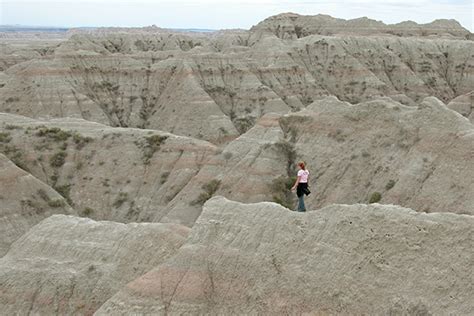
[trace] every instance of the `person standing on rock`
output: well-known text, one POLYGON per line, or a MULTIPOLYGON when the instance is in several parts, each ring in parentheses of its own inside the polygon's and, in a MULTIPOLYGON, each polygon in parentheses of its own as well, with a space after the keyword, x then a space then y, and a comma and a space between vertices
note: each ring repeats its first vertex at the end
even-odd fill
POLYGON ((305 164, 303 161, 299 161, 297 165, 298 165, 299 169, 297 173, 297 178, 295 182, 295 183, 291 189, 293 192, 296 188, 296 192, 298 199, 298 206, 297 211, 301 212, 305 212, 306 210, 304 200, 304 194, 309 195, 310 193, 308 185, 309 173, 310 172, 306 169, 305 164))

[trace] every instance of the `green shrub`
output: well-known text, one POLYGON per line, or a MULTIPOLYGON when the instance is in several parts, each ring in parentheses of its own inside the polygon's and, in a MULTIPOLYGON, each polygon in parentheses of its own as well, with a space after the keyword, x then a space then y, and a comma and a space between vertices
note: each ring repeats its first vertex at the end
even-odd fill
POLYGON ((40 188, 37 192, 41 199, 43 199, 46 203, 47 201, 48 206, 55 208, 66 206, 64 200, 60 199, 51 199, 45 190, 41 189, 40 188))
POLYGON ((116 92, 119 90, 120 86, 117 84, 115 84, 107 80, 104 80, 101 82, 100 83, 96 82, 92 85, 92 89, 95 91, 103 90, 110 92, 116 92))
POLYGON ((5 102, 8 103, 17 102, 21 99, 18 97, 10 97, 6 99, 5 102))
POLYGON ((60 151, 56 153, 50 158, 50 165, 57 168, 62 166, 65 162, 65 159, 67 155, 65 151, 60 151))
POLYGON ((0 152, 1 152, 6 156, 17 166, 22 169, 26 171, 28 171, 28 169, 23 153, 20 149, 15 146, 9 145, 4 145, 0 142, 0 152))
POLYGON ((40 197, 41 198, 45 201, 50 201, 50 200, 49 196, 44 189, 38 189, 38 191, 37 192, 40 197))
POLYGON ((11 140, 12 139, 9 133, 4 132, 0 132, 0 143, 9 143, 11 140))
POLYGON ((40 127, 36 135, 40 137, 46 137, 52 139, 56 141, 66 141, 71 135, 71 133, 69 132, 56 127, 51 128, 45 127, 40 127))
POLYGON ((219 127, 218 129, 220 133, 224 136, 228 135, 228 131, 223 127, 219 127))
POLYGON ((160 184, 164 184, 167 180, 170 174, 170 172, 165 172, 161 175, 160 180, 160 184))
POLYGON ((45 209, 38 203, 29 199, 22 199, 20 202, 22 206, 22 207, 26 207, 30 208, 34 210, 36 214, 40 214, 44 213, 45 209))
POLYGON ((336 129, 335 131, 331 131, 328 135, 328 137, 335 139, 338 142, 343 142, 345 141, 347 136, 342 129, 336 129))
POLYGON ((94 210, 93 209, 89 207, 85 207, 83 210, 83 215, 88 216, 92 214, 93 212, 94 214, 94 210))
POLYGON ((120 192, 116 200, 114 201, 113 206, 116 208, 118 208, 124 204, 128 199, 128 193, 124 192, 120 192))
POLYGON ((70 197, 70 193, 71 185, 69 184, 65 184, 67 185, 56 186, 56 184, 53 188, 64 198, 65 198, 68 203, 69 203, 72 207, 73 203, 70 197))
POLYGON ((83 166, 83 162, 81 161, 80 161, 76 163, 76 168, 77 170, 81 170, 83 166))
POLYGON ((12 130, 19 129, 23 129, 23 127, 16 125, 7 124, 5 127, 6 130, 12 130))
POLYGON ((255 118, 250 116, 246 116, 248 117, 242 117, 233 119, 233 123, 237 130, 238 130, 239 134, 242 134, 248 131, 250 128, 254 126, 255 122, 255 118))
POLYGON ((59 176, 58 176, 57 172, 55 172, 50 176, 50 180, 53 182, 53 186, 55 185, 58 180, 59 176))
POLYGON ((51 207, 56 208, 65 206, 65 202, 63 200, 59 199, 53 199, 48 201, 48 205, 51 207))
POLYGON ((81 150, 85 145, 93 140, 91 137, 85 137, 77 133, 75 133, 72 135, 74 143, 76 144, 76 148, 79 150, 81 150))
POLYGON ((394 186, 396 182, 393 180, 389 180, 385 187, 387 191, 394 187, 394 186))
POLYGON ((287 172, 288 176, 292 176, 296 171, 295 168, 296 152, 294 146, 290 142, 286 141, 280 141, 274 144, 274 145, 278 151, 284 154, 287 160, 287 172))
POLYGON ((143 158, 144 164, 148 164, 153 156, 155 152, 159 150, 161 145, 163 144, 168 137, 168 136, 155 135, 151 135, 153 136, 145 137, 145 144, 143 147, 143 158))
POLYGON ((214 179, 208 183, 202 185, 203 192, 190 204, 193 205, 203 205, 206 201, 210 199, 218 189, 222 181, 214 179))
POLYGON ((295 200, 294 193, 290 191, 291 188, 296 181, 296 177, 288 177, 280 176, 272 181, 270 188, 273 197, 273 201, 289 209, 293 209, 295 204, 295 200))
POLYGON ((370 196, 369 203, 376 203, 380 201, 382 197, 381 193, 377 192, 375 192, 370 196))
POLYGON ((230 160, 228 159, 232 158, 233 155, 232 152, 224 152, 223 155, 225 160, 230 160))
POLYGON ((153 149, 158 150, 160 147, 168 137, 169 136, 153 135, 145 138, 148 146, 153 149))

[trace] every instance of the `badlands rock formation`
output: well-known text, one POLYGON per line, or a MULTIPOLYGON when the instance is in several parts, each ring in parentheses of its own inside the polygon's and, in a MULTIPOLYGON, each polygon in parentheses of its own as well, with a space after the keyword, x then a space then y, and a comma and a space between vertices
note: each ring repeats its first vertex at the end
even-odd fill
POLYGON ((266 19, 249 30, 227 30, 212 32, 180 32, 156 27, 77 29, 42 36, 24 32, 0 34, 0 310, 6 314, 156 314, 396 314, 409 315, 442 314, 465 315, 474 313, 472 281, 474 194, 474 35, 452 20, 440 20, 421 25, 409 21, 391 25, 365 18, 346 21, 323 15, 308 16, 286 13, 266 19), (305 160, 309 168, 312 194, 306 198, 307 208, 315 211, 304 214, 293 213, 296 195, 289 190, 295 179, 297 160, 305 160))
POLYGON ((158 129, 181 135, 204 139, 214 142, 244 133, 252 126, 258 118, 269 112, 285 113, 303 108, 322 96, 333 95, 344 101, 355 103, 387 96, 410 106, 428 96, 434 96, 447 103, 474 90, 474 42, 466 38, 467 31, 452 21, 432 22, 435 27, 413 26, 408 29, 434 29, 432 36, 418 36, 418 32, 397 36, 389 34, 380 22, 340 21, 333 18, 280 15, 264 21, 248 31, 224 32, 201 34, 162 32, 117 32, 77 33, 58 45, 43 49, 40 56, 31 56, 27 62, 21 62, 11 45, 4 48, 3 59, 12 60, 4 66, 4 84, 0 94, 0 110, 36 118, 44 116, 59 117, 74 116, 114 126, 158 129), (289 39, 273 29, 286 29, 280 24, 289 23, 298 24, 300 20, 315 29, 289 39), (320 23, 329 27, 328 19, 348 25, 335 30, 350 30, 350 32, 327 32, 318 29, 320 23), (381 31, 357 34, 361 29, 359 23, 371 25, 369 29, 381 31), (451 37, 441 37, 440 29, 453 33, 451 37))
POLYGON ((291 142, 295 143, 295 152, 314 169, 311 182, 316 194, 309 196, 310 205, 324 206, 333 203, 367 203, 376 192, 381 193, 381 203, 402 205, 417 210, 427 212, 450 212, 474 215, 474 127, 468 120, 457 113, 448 109, 443 103, 435 98, 427 98, 416 107, 405 106, 390 99, 382 99, 353 105, 339 101, 333 97, 314 102, 303 111, 286 115, 280 118, 280 123, 291 142))
POLYGON ((0 258, 4 255, 9 248, 11 243, 17 239, 30 229, 34 225, 53 214, 75 214, 75 211, 70 207, 65 199, 58 193, 45 183, 18 167, 11 161, 0 153, 0 249, 0 258))
POLYGON ((472 216, 442 213, 432 214, 421 214, 408 209, 390 205, 333 205, 305 214, 291 212, 273 203, 241 204, 218 197, 207 202, 187 241, 172 258, 130 283, 101 307, 96 315, 161 314, 380 314, 422 315, 453 314, 467 315, 474 313, 472 279, 472 249, 474 220, 472 216))
POLYGON ((124 222, 137 221, 176 222, 191 226, 199 215, 203 199, 216 193, 241 202, 280 201, 291 208, 292 195, 284 185, 294 174, 294 165, 298 159, 306 160, 313 173, 310 182, 315 192, 308 199, 310 205, 320 207, 334 203, 368 203, 373 195, 379 193, 381 202, 397 204, 426 212, 448 212, 473 214, 474 160, 474 128, 467 119, 449 109, 435 98, 428 98, 416 107, 405 106, 388 98, 354 105, 342 102, 333 97, 316 101, 304 110, 285 115, 272 114, 264 115, 249 131, 220 148, 209 143, 152 130, 115 128, 78 119, 35 120, 8 114, 0 115, 0 121, 9 128, 5 134, 9 139, 9 158, 18 160, 31 173, 64 195, 72 206, 83 216, 124 222))
POLYGON ((470 123, 474 123, 474 91, 467 94, 458 97, 449 102, 448 107, 453 110, 468 118, 472 122, 470 123))
POLYGON ((0 114, 0 121, 9 128, 5 134, 10 138, 9 145, 12 149, 6 154, 13 159, 19 157, 24 168, 62 194, 81 216, 89 216, 95 219, 104 219, 124 222, 137 221, 172 221, 192 224, 199 214, 201 206, 190 203, 201 193, 201 184, 193 191, 185 188, 202 166, 217 150, 215 146, 207 142, 150 130, 115 128, 79 119, 59 119, 48 121, 43 121, 7 114, 0 114))
POLYGON ((96 222, 90 219, 61 215, 55 215, 46 219, 34 227, 13 244, 10 250, 0 261, 0 309, 3 315, 24 314, 43 315, 90 315, 104 302, 128 282, 163 262, 177 251, 184 241, 189 231, 186 227, 174 224, 144 223, 121 224, 112 222, 96 222))
POLYGON ((281 38, 288 39, 294 39, 303 37, 314 34, 325 35, 337 35, 348 34, 357 36, 362 35, 383 35, 388 34, 403 37, 442 37, 466 39, 472 34, 464 28, 455 20, 440 19, 426 24, 418 24, 412 21, 407 21, 395 24, 391 24, 387 25, 380 21, 373 20, 365 17, 348 20, 334 18, 328 15, 319 14, 317 15, 302 15, 291 13, 284 13, 267 18, 252 28, 251 31, 259 31, 270 32, 281 38))

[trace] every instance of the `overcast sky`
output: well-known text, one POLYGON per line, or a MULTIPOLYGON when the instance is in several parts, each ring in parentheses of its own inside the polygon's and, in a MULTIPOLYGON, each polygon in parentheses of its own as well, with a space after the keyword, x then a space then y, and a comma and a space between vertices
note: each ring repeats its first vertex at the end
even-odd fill
POLYGON ((455 19, 472 32, 474 28, 473 16, 474 16, 473 0, 317 0, 296 1, 286 0, 151 0, 23 0, 0 0, 0 24, 16 24, 42 26, 145 26, 155 24, 160 27, 175 28, 203 28, 212 29, 235 28, 249 28, 269 16, 284 12, 292 12, 310 15, 322 13, 345 19, 365 16, 388 23, 395 23, 406 20, 412 20, 422 24, 440 18, 455 19))

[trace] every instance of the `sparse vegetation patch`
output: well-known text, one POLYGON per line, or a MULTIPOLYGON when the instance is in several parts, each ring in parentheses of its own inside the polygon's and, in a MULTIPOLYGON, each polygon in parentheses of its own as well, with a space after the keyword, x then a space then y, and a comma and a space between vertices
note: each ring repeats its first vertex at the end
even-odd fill
POLYGON ((369 201, 370 205, 372 203, 376 203, 380 201, 382 197, 381 193, 379 192, 373 192, 371 196, 370 197, 369 201))
POLYGON ((9 143, 11 140, 12 139, 9 133, 5 132, 0 132, 0 143, 9 143))
POLYGON ((128 193, 124 192, 120 192, 118 196, 114 202, 113 205, 115 208, 118 208, 124 204, 128 199, 128 193))
POLYGON ((36 133, 37 136, 42 137, 46 137, 56 141, 66 141, 70 136, 71 138, 71 133, 69 132, 56 127, 51 128, 45 127, 40 127, 36 133))
POLYGON ((80 150, 87 144, 93 140, 91 137, 85 137, 77 133, 72 134, 73 140, 76 146, 76 149, 80 150))
POLYGON ((73 203, 70 196, 71 185, 69 184, 65 184, 67 185, 63 185, 57 186, 59 185, 54 185, 53 187, 59 194, 65 198, 69 205, 73 205, 73 203))
POLYGON ((66 159, 67 154, 65 151, 61 150, 53 155, 50 159, 50 165, 53 167, 58 168, 62 166, 65 162, 65 157, 66 159))
POLYGON ((385 187, 387 191, 394 187, 394 186, 396 182, 393 180, 389 180, 385 187))
POLYGON ((221 183, 221 181, 215 179, 205 184, 201 187, 203 191, 191 204, 194 205, 203 205, 206 201, 210 199, 218 189, 221 183))
POLYGON ((141 144, 137 142, 137 145, 142 147, 143 153, 143 160, 144 164, 149 164, 150 160, 153 156, 155 152, 159 151, 161 146, 165 141, 168 137, 169 136, 153 135, 151 136, 145 137, 145 142, 141 144))
POLYGON ((296 180, 296 177, 288 177, 280 176, 272 181, 270 188, 271 190, 273 201, 287 208, 292 209, 294 208, 295 201, 294 200, 294 193, 290 191, 290 189, 296 180))

